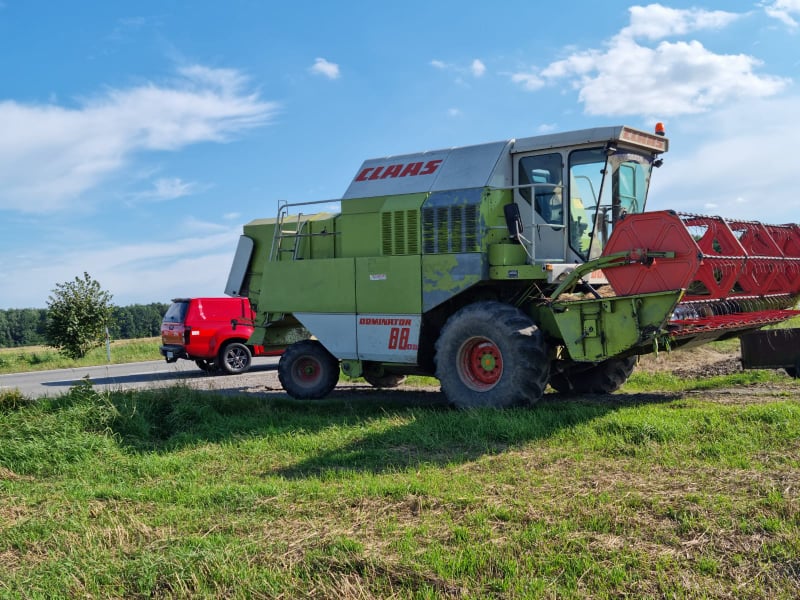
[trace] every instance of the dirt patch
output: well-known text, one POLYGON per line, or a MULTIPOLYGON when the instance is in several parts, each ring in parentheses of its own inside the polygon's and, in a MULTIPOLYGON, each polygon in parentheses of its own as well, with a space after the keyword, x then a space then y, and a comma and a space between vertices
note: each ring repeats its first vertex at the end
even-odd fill
POLYGON ((640 358, 637 370, 653 373, 658 372, 669 372, 681 378, 700 378, 721 375, 728 375, 742 370, 740 353, 738 347, 732 350, 725 351, 707 346, 701 346, 689 349, 680 349, 669 352, 661 352, 656 355, 645 355, 640 358))

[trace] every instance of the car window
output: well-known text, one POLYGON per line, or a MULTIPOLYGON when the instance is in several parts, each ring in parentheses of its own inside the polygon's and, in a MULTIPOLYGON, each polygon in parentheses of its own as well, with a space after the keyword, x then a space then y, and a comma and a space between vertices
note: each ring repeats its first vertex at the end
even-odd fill
POLYGON ((163 319, 163 322, 178 323, 183 323, 185 318, 189 303, 184 301, 179 302, 173 302, 167 311, 163 319))

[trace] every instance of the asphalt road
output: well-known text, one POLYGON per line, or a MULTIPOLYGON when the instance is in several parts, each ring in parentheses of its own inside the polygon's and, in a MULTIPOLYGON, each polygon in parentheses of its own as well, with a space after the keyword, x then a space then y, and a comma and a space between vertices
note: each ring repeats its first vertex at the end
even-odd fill
POLYGON ((154 361, 21 373, 16 374, 0 375, 0 390, 17 388, 26 397, 59 396, 88 375, 96 389, 111 390, 163 387, 182 382, 193 387, 211 388, 221 390, 228 388, 235 389, 241 387, 242 379, 260 371, 275 371, 279 357, 258 357, 253 359, 253 365, 246 375, 210 375, 200 370, 193 361, 183 360, 168 364, 164 361, 154 361))

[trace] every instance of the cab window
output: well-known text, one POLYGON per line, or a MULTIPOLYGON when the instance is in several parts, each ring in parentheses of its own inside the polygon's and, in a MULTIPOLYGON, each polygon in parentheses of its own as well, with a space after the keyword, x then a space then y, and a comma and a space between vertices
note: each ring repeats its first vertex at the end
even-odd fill
POLYGON ((518 170, 519 194, 527 202, 533 205, 534 210, 544 222, 552 224, 563 224, 564 220, 562 197, 562 159, 559 153, 524 157, 520 159, 518 170))

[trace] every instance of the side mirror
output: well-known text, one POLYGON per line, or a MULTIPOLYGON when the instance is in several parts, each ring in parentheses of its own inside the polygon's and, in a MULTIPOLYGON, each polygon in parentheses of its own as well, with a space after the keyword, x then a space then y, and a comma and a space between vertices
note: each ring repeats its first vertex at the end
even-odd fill
POLYGON ((523 225, 520 214, 519 208, 516 203, 513 202, 504 206, 504 214, 510 238, 515 241, 520 241, 519 236, 523 231, 523 225))

